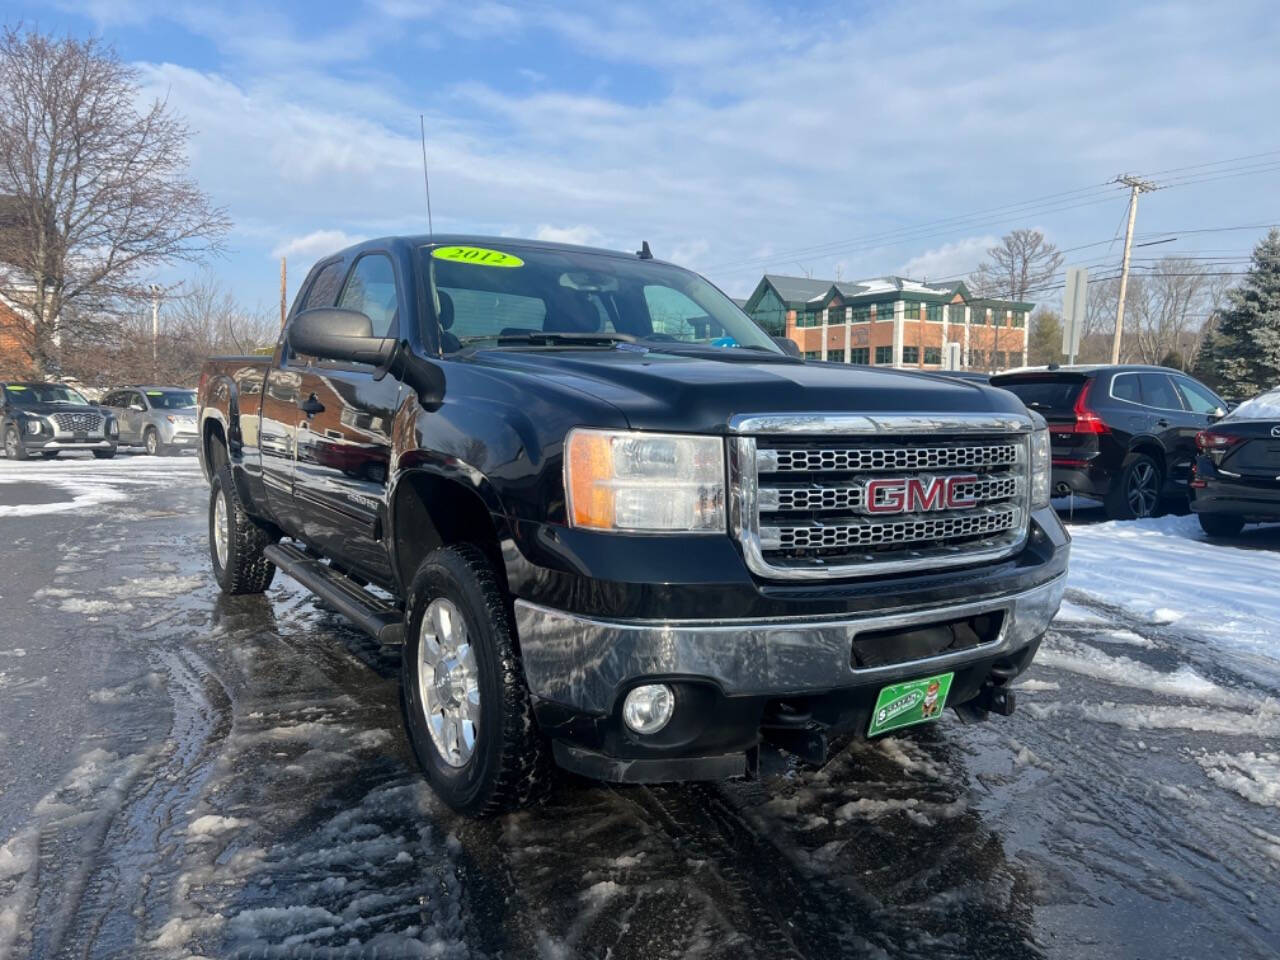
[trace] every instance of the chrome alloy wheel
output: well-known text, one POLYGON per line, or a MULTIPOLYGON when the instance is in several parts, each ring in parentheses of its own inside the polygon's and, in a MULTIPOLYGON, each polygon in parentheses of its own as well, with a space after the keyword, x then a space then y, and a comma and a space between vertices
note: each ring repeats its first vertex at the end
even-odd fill
POLYGON ((17 459, 18 447, 19 442, 16 431, 11 427, 6 433, 4 446, 7 459, 17 459))
POLYGON ((472 757, 476 746, 480 713, 480 696, 477 666, 464 619, 455 604, 446 598, 435 598, 428 607, 420 624, 417 666, 417 676, 420 698, 430 736, 439 754, 450 766, 461 767, 472 757))
POLYGON ((1129 506, 1134 516, 1140 518, 1149 517, 1154 513, 1158 499, 1158 476, 1155 468, 1149 462, 1139 462, 1130 472, 1126 493, 1129 506))
POLYGON ((213 528, 214 546, 219 566, 225 570, 227 564, 229 540, 230 536, 228 514, 226 507, 226 495, 225 491, 220 491, 214 499, 214 517, 213 528))

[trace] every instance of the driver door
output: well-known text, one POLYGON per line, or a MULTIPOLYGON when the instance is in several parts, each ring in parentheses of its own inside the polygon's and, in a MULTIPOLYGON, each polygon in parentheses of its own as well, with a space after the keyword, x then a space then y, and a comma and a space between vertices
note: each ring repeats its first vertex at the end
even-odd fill
POLYGON ((141 442, 143 423, 146 413, 146 405, 140 392, 131 390, 126 392, 124 396, 124 405, 120 412, 120 440, 132 444, 137 444, 141 442))

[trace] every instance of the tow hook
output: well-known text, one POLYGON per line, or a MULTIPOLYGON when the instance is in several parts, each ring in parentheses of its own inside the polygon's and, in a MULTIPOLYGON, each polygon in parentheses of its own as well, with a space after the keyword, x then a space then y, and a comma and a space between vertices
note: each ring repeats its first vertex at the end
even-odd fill
POLYGON ((986 683, 976 698, 954 707, 955 711, 960 720, 965 723, 974 723, 986 720, 990 712, 1003 716, 1009 716, 1015 711, 1016 705, 1015 693, 1007 687, 986 683))

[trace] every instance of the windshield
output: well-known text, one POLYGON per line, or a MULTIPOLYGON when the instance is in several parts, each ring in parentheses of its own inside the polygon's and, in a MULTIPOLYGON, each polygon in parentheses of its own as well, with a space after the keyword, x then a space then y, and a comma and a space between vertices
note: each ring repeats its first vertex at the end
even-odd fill
POLYGON ((193 407, 196 402, 194 391, 153 391, 149 390, 145 392, 149 403, 153 409, 162 410, 170 410, 193 407))
POLYGON ((1280 420, 1280 389, 1275 389, 1243 402, 1224 419, 1237 421, 1248 420, 1280 420))
POLYGON ((630 340, 650 347, 673 343, 695 349, 748 348, 780 353, 769 337, 732 302, 707 281, 686 270, 650 261, 568 251, 523 248, 514 244, 506 250, 471 247, 424 247, 419 251, 441 327, 443 352, 448 353, 473 346, 563 345, 576 339, 580 344, 601 345, 630 340))
POLYGON ((5 394, 9 402, 19 406, 43 403, 53 403, 87 405, 88 401, 74 389, 56 384, 10 384, 5 386, 5 394))

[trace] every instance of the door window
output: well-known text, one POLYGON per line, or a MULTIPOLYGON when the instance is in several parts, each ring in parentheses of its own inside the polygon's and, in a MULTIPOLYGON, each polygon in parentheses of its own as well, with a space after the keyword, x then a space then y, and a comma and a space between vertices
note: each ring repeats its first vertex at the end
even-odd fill
POLYGON ((1166 374, 1144 374, 1139 374, 1144 405, 1165 410, 1181 410, 1182 406, 1171 380, 1166 374))
POLYGON ((1187 407, 1193 412, 1201 414, 1212 414, 1224 408, 1222 402, 1206 388, 1195 382, 1182 378, 1175 378, 1174 382, 1187 407))
POLYGON ((393 266, 390 258, 382 254, 368 254, 360 258, 353 267, 344 287, 338 306, 345 309, 356 310, 368 316, 372 324, 373 336, 381 338, 392 335, 395 331, 398 311, 396 286, 393 266))

